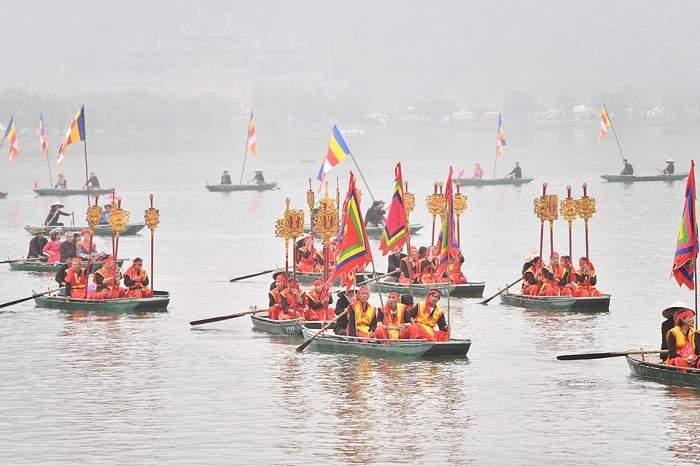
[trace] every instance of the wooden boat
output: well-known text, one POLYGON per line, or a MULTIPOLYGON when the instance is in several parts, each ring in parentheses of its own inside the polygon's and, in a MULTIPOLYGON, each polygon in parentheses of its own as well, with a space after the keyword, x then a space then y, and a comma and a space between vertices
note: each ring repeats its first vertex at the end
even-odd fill
POLYGON ((302 319, 294 319, 278 321, 269 319, 268 313, 262 314, 250 314, 254 329, 276 335, 296 336, 301 335, 302 325, 305 321, 302 319))
POLYGON ((277 189, 277 182, 271 182, 273 183, 253 184, 233 184, 229 185, 223 184, 205 185, 206 189, 211 192, 221 192, 244 191, 263 191, 277 189))
MULTIPOLYGON (((37 229, 41 228, 44 229, 61 228, 65 232, 79 232, 90 227, 86 226, 75 226, 65 225, 57 227, 47 227, 40 225, 25 225, 24 229, 30 234, 34 235, 37 229)), ((145 223, 134 223, 126 226, 124 230, 121 231, 120 236, 126 236, 135 235, 145 227, 145 223)), ((96 226, 94 232, 96 236, 112 236, 112 231, 110 224, 101 224, 96 226)))
MULTIPOLYGON (((453 339, 448 342, 429 342, 425 340, 388 340, 335 335, 332 331, 326 331, 317 337, 308 346, 318 351, 345 354, 354 354, 378 357, 397 358, 422 358, 445 357, 462 357, 466 356, 471 344, 471 339, 453 339)), ((308 339, 317 334, 319 330, 303 325, 302 330, 303 338, 308 339)))
POLYGON ((465 298, 479 298, 483 297, 483 293, 485 286, 485 282, 472 282, 464 284, 456 284, 450 293, 450 297, 465 298))
POLYGON ((673 173, 675 174, 641 175, 643 176, 631 175, 614 175, 610 174, 602 175, 600 177, 609 182, 623 182, 627 183, 649 181, 668 181, 683 180, 688 177, 688 173, 673 173))
MULTIPOLYGON (((49 264, 39 261, 21 261, 17 262, 10 262, 9 265, 12 270, 21 271, 25 271, 41 273, 48 273, 55 274, 64 263, 59 262, 53 264, 49 264)), ((92 273, 98 270, 103 266, 101 261, 91 263, 91 273, 92 273)), ((120 268, 125 260, 118 260, 117 264, 120 268)))
POLYGON ((533 181, 534 177, 523 177, 518 179, 514 178, 502 178, 482 179, 460 178, 454 178, 453 183, 458 183, 462 186, 479 186, 502 185, 520 185, 528 183, 533 181))
MULTIPOLYGON (((381 237, 385 227, 377 227, 365 226, 368 237, 381 237)), ((409 228, 410 230, 410 234, 412 235, 416 233, 424 228, 424 224, 411 224, 409 228)), ((305 224, 304 229, 305 234, 310 232, 310 226, 305 224)))
MULTIPOLYGON (((39 196, 47 196, 60 197, 74 195, 87 195, 87 189, 83 188, 79 189, 70 189, 38 188, 32 190, 39 196)), ((101 194, 109 194, 113 192, 115 188, 102 188, 98 189, 94 188, 90 188, 90 194, 93 195, 98 193, 101 194)))
POLYGON ((7 196, 8 192, 0 192, 0 198, 5 198, 7 196))
MULTIPOLYGON (((410 288, 408 284, 404 284, 397 282, 390 282, 379 280, 379 289, 377 286, 377 282, 373 280, 366 284, 375 292, 379 290, 383 293, 396 292, 400 294, 411 294, 411 288, 413 296, 426 296, 427 292, 432 289, 438 289, 444 297, 445 296, 455 290, 456 285, 448 285, 447 283, 431 284, 414 284, 410 288)), ((480 292, 483 293, 484 283, 474 283, 473 290, 478 290, 479 286, 481 288, 480 292)), ((467 284, 464 286, 469 286, 472 284, 467 284)))
POLYGON ((606 294, 601 297, 590 297, 580 298, 565 296, 555 296, 553 297, 524 295, 518 292, 506 291, 500 295, 501 301, 505 305, 521 307, 531 309, 554 311, 581 311, 600 312, 609 311, 610 295, 606 294))
POLYGON ((167 307, 170 299, 170 294, 165 291, 154 291, 154 298, 145 298, 141 299, 133 298, 124 298, 103 300, 81 299, 62 296, 58 296, 53 294, 33 297, 37 306, 47 308, 66 310, 77 310, 107 312, 114 312, 167 311, 167 307))
POLYGON ((657 354, 627 354, 626 358, 632 374, 638 377, 649 379, 659 382, 700 388, 700 369, 683 368, 661 364, 657 354))
MULTIPOLYGON (((298 282, 304 284, 310 284, 316 279, 323 279, 323 273, 302 273, 297 271, 296 277, 298 282)), ((356 273, 356 283, 360 283, 368 280, 373 277, 373 273, 356 273)), ((334 286, 340 286, 340 278, 338 277, 333 283, 334 286)), ((290 272, 288 277, 292 277, 292 273, 290 272)))

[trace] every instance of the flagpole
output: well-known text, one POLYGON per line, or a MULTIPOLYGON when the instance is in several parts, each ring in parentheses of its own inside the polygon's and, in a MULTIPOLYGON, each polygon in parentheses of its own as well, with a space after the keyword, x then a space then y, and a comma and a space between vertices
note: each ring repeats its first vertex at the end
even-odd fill
POLYGON ((605 109, 605 113, 607 117, 614 135, 622 160, 626 159, 625 158, 622 151, 620 144, 613 125, 608 112, 604 104, 603 106, 605 109))
POLYGON ((495 178, 496 168, 498 157, 498 149, 496 149, 496 153, 495 157, 494 166, 492 177, 493 178, 495 178))
POLYGON ((365 185, 366 186, 372 200, 375 201, 375 199, 363 174, 352 153, 350 151, 350 155, 358 170, 358 171, 362 178, 365 185))
POLYGON ((247 157, 249 139, 250 137, 250 121, 249 124, 246 140, 245 147, 243 164, 240 177, 239 180, 239 185, 242 185, 242 180, 244 172, 245 165, 247 157))
MULTIPOLYGON (((84 148, 85 170, 87 195, 88 209, 90 206, 90 186, 89 179, 88 162, 87 147, 86 136, 83 142, 84 142, 84 148)), ((83 114, 83 119, 84 117, 84 112, 83 114)), ((116 262, 116 257, 115 260, 116 262)))
POLYGON ((48 171, 50 179, 49 187, 50 189, 53 185, 53 180, 51 171, 50 166, 51 166, 51 162, 49 161, 48 152, 48 150, 46 155, 45 155, 47 162, 48 171))

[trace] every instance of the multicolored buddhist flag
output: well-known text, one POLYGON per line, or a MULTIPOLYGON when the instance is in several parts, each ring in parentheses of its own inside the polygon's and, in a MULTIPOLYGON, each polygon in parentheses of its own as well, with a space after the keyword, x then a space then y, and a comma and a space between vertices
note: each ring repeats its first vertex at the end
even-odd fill
POLYGON ((459 245, 456 236, 453 194, 452 181, 453 170, 451 165, 445 187, 445 211, 441 227, 437 245, 438 249, 439 259, 437 270, 436 269, 437 276, 441 276, 448 270, 449 260, 451 255, 457 252, 459 245))
POLYGON ((81 106, 81 109, 77 112, 68 129, 63 142, 60 147, 57 161, 57 165, 61 167, 64 159, 67 146, 75 142, 85 141, 85 131, 84 110, 84 106, 81 106))
POLYGON ((606 107, 603 104, 601 115, 601 124, 599 136, 599 143, 604 138, 608 131, 608 128, 611 127, 611 124, 606 107))
POLYGON ((12 115, 10 121, 7 126, 6 131, 4 135, 4 139, 7 139, 10 145, 9 150, 9 160, 11 164, 15 159, 18 153, 17 137, 15 124, 14 121, 14 115, 12 115))
POLYGON ((395 168, 395 185, 391 203, 386 221, 379 248, 382 252, 382 255, 386 255, 395 248, 403 246, 406 242, 409 234, 409 230, 407 226, 407 219, 404 195, 401 164, 399 161, 395 168))
POLYGON ((334 167, 344 160, 350 155, 350 151, 336 125, 334 125, 330 140, 328 149, 321 166, 316 180, 320 181, 319 192, 324 183, 326 174, 334 167))
POLYGON ((359 270, 363 270, 366 265, 372 262, 372 255, 362 215, 355 185, 357 180, 351 171, 348 191, 344 203, 341 223, 337 240, 338 253, 334 270, 329 282, 333 282, 335 278, 340 277, 340 283, 346 285, 347 290, 354 284, 354 274, 359 270))
POLYGON ((503 148, 506 144, 506 142, 504 134, 502 127, 501 113, 499 111, 498 120, 497 143, 496 149, 497 155, 501 155, 502 153, 503 148))
POLYGON ((253 155, 253 156, 257 156, 257 149, 255 129, 255 119, 251 110, 249 125, 248 136, 248 148, 253 155))
POLYGON ((44 157, 48 152, 49 147, 48 146, 48 142, 47 137, 45 132, 45 128, 43 118, 43 112, 40 112, 40 119, 39 124, 40 138, 41 156, 44 157))
POLYGON ((693 160, 691 160, 691 166, 686 185, 684 207, 677 240, 677 245, 673 263, 672 274, 679 286, 686 285, 690 290, 694 290, 694 281, 698 248, 698 229, 696 213, 696 190, 694 169, 695 165, 693 160))

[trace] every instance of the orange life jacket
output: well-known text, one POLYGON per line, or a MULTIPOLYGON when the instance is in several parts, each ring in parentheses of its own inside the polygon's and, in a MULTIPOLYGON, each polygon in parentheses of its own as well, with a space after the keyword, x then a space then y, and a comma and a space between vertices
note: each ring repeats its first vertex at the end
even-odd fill
POLYGON ((415 322, 423 327, 429 335, 434 335, 434 328, 440 318, 443 314, 443 310, 437 305, 435 309, 431 316, 430 312, 430 308, 426 302, 423 301, 418 304, 418 309, 416 317, 415 322))

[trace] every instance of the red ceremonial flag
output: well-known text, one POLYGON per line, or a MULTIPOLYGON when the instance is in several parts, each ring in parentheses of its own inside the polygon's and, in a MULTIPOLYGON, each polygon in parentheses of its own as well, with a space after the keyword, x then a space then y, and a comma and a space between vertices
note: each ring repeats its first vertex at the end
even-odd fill
POLYGON ((685 285, 692 291, 694 288, 694 282, 697 256, 698 252, 698 229, 696 213, 696 192, 694 168, 694 161, 691 160, 691 166, 686 185, 684 207, 677 240, 677 245, 673 263, 672 272, 673 276, 680 286, 685 285))
POLYGON ((382 252, 382 255, 386 255, 395 248, 403 246, 406 242, 409 234, 409 230, 407 224, 407 218, 404 197, 401 163, 399 161, 395 168, 395 185, 391 203, 386 221, 379 248, 382 252))
POLYGON ((249 121, 248 142, 248 147, 253 156, 257 156, 257 145, 256 140, 255 121, 252 110, 251 112, 249 121))
POLYGON ((453 195, 452 180, 453 170, 451 165, 445 187, 445 212, 438 240, 439 261, 436 274, 441 277, 448 269, 450 255, 456 252, 459 247, 455 233, 455 221, 453 195))

